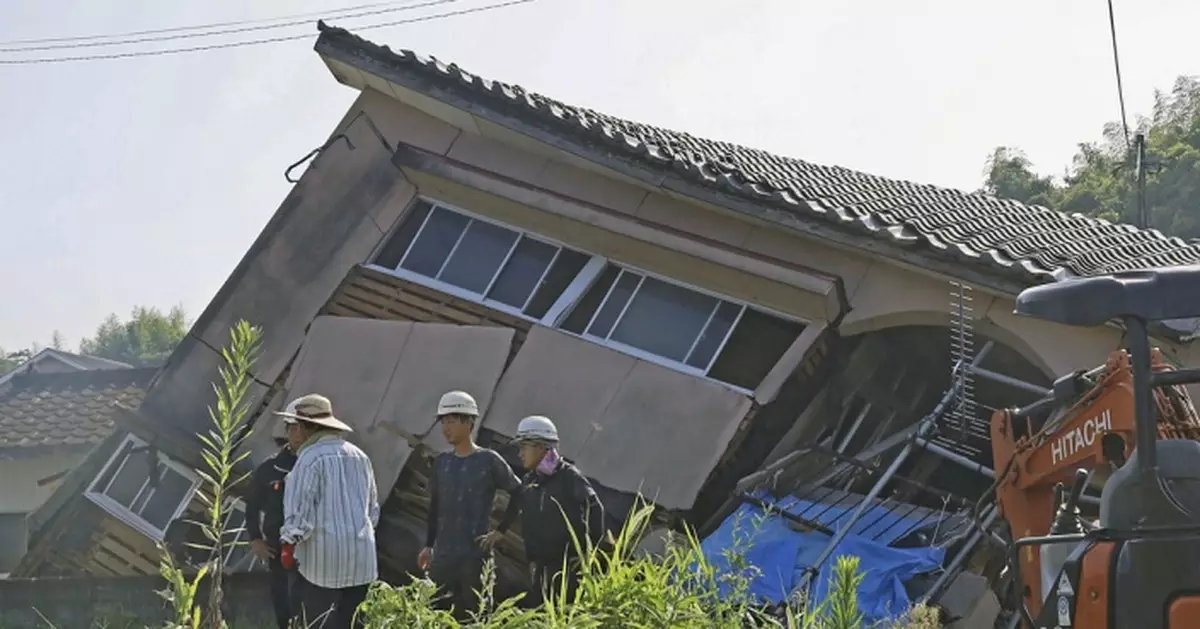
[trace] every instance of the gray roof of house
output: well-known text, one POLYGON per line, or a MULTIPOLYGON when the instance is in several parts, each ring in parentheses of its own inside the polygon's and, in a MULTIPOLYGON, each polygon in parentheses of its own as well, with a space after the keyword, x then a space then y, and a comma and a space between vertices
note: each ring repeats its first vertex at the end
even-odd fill
POLYGON ((1102 274, 1116 271, 1200 263, 1200 244, 1138 228, 985 195, 872 175, 837 166, 828 166, 615 117, 540 95, 517 85, 488 80, 433 58, 374 44, 346 30, 319 23, 318 52, 333 50, 354 60, 365 71, 384 69, 391 75, 408 78, 407 84, 425 87, 469 105, 473 114, 495 113, 550 132, 594 155, 638 162, 640 166, 661 170, 776 212, 783 211, 800 219, 881 240, 957 264, 968 264, 988 275, 1004 277, 1026 285, 1056 278, 1102 274))

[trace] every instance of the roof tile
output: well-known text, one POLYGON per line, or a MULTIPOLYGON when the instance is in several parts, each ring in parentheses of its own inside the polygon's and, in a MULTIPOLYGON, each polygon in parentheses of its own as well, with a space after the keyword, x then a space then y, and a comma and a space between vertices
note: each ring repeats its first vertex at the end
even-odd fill
POLYGON ((1166 236, 1156 230, 1146 230, 985 195, 876 176, 836 166, 827 166, 623 119, 557 101, 515 85, 484 79, 435 58, 377 45, 346 31, 320 23, 319 47, 323 43, 436 88, 593 149, 642 162, 652 168, 670 170, 713 189, 738 195, 767 207, 781 208, 804 219, 831 223, 845 229, 908 246, 921 246, 934 255, 977 264, 993 273, 1033 282, 1053 276, 1092 275, 1124 270, 1200 263, 1200 244, 1166 236))
POLYGON ((157 370, 153 368, 134 369, 112 369, 45 374, 39 373, 19 374, 0 388, 0 448, 48 447, 97 444, 113 430, 112 412, 115 402, 137 407, 146 387, 157 370))

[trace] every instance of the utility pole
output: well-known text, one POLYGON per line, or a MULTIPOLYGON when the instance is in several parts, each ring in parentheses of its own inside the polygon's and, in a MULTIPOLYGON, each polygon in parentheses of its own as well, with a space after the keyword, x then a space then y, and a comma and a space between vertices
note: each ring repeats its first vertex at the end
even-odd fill
POLYGON ((1135 172, 1136 182, 1137 226, 1142 229, 1151 229, 1151 223, 1145 197, 1145 187, 1147 166, 1146 161, 1146 145, 1144 133, 1139 133, 1135 135, 1134 148, 1135 172))

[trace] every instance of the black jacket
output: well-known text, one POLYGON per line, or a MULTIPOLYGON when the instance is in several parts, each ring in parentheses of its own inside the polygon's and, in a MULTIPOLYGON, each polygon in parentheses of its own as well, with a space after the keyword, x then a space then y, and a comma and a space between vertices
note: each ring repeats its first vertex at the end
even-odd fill
POLYGON ((286 446, 259 465, 252 475, 246 502, 246 528, 250 540, 263 539, 273 546, 277 547, 284 518, 283 502, 285 478, 295 464, 296 456, 286 446))
POLYGON ((603 506, 590 483, 574 465, 564 460, 560 462, 552 474, 544 475, 536 471, 529 472, 524 476, 519 492, 511 498, 508 508, 498 530, 505 531, 520 511, 527 561, 544 566, 560 565, 564 557, 574 557, 576 553, 570 530, 574 531, 581 547, 586 548, 587 539, 596 545, 605 532, 603 506))

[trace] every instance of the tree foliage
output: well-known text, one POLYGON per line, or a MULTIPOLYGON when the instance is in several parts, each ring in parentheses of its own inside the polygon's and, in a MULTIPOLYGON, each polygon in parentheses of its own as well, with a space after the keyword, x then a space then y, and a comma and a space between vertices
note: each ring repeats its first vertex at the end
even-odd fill
POLYGON ((127 321, 123 321, 114 314, 110 314, 99 326, 94 337, 81 341, 80 353, 128 363, 137 366, 149 366, 162 364, 187 333, 188 327, 185 312, 177 305, 164 314, 159 309, 139 306, 133 309, 131 316, 127 321))
POLYGON ((0 348, 0 374, 6 373, 18 367, 32 356, 31 350, 10 351, 0 348))
MULTIPOLYGON (((1136 193, 1133 164, 1122 127, 1117 123, 1108 123, 1100 141, 1081 143, 1064 177, 1060 179, 1036 173, 1028 159, 1017 149, 1003 146, 995 149, 985 165, 983 192, 1072 213, 1076 212, 1116 222, 1134 223, 1136 219, 1136 193)), ((1169 92, 1156 91, 1152 114, 1148 117, 1138 117, 1129 137, 1139 132, 1145 134, 1149 168, 1146 186, 1146 202, 1152 226, 1170 235, 1186 238, 1200 238, 1200 78, 1180 77, 1169 92)))

